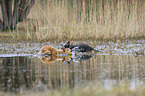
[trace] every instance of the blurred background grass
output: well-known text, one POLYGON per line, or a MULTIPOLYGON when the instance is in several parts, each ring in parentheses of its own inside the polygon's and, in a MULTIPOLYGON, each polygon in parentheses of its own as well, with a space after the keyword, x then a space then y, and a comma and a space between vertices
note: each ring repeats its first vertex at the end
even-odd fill
POLYGON ((47 40, 53 41, 68 40, 112 40, 121 39, 119 40, 126 39, 135 39, 144 38, 145 36, 145 1, 143 0, 42 0, 36 0, 35 4, 31 10, 28 16, 26 21, 17 24, 17 29, 12 32, 11 33, 12 37, 16 39, 16 38, 42 41, 47 40), (19 36, 15 36, 14 34, 15 33, 19 36))

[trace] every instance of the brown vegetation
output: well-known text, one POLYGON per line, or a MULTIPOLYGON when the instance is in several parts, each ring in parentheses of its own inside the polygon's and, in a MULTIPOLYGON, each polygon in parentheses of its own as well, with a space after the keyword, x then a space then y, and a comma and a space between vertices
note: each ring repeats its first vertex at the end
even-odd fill
POLYGON ((57 40, 57 41, 62 40, 103 40, 107 39, 109 40, 124 39, 128 39, 141 38, 145 37, 145 11, 144 13, 145 8, 145 4, 144 0, 72 0, 74 1, 68 0, 51 0, 53 1, 46 0, 43 5, 41 1, 36 2, 28 17, 29 17, 31 21, 28 21, 22 24, 18 24, 18 28, 16 31, 18 34, 24 32, 26 33, 25 36, 28 41, 28 39, 32 40, 32 39, 40 41, 44 40, 48 40, 52 41, 57 40), (20 29, 25 29, 23 30, 20 29))

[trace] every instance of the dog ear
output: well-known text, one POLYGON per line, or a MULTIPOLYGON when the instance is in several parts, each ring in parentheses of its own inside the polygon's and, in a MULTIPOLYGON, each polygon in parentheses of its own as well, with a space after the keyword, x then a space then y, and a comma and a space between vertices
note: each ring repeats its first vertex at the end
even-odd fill
POLYGON ((68 41, 67 44, 70 44, 70 41, 68 41))

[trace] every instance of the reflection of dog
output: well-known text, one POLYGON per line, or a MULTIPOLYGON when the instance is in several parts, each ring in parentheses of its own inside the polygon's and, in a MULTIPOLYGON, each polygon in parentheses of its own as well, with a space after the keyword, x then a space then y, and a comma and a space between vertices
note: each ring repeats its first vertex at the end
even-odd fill
POLYGON ((45 56, 47 57, 43 57, 39 59, 44 63, 51 64, 49 63, 54 63, 55 61, 59 61, 59 60, 63 62, 64 61, 70 61, 71 57, 67 56, 45 56))
POLYGON ((56 61, 60 61, 64 62, 62 61, 69 63, 72 61, 74 61, 75 62, 88 60, 94 56, 94 54, 81 54, 83 55, 69 56, 44 56, 41 58, 39 59, 44 63, 48 63, 46 64, 54 63, 56 61))
POLYGON ((55 48, 48 45, 47 45, 43 47, 42 47, 39 53, 38 54, 48 55, 52 55, 65 54, 71 54, 71 53, 68 48, 65 48, 61 50, 59 50, 55 48))

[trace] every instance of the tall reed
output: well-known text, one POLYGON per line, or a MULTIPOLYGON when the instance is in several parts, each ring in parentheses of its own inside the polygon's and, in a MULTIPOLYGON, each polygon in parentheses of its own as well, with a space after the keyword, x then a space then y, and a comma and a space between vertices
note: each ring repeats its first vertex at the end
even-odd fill
POLYGON ((128 39, 145 37, 145 11, 144 13, 145 7, 145 1, 143 0, 46 0, 45 2, 39 1, 34 5, 28 17, 29 18, 31 19, 30 25, 27 21, 27 27, 25 27, 27 30, 27 34, 26 34, 28 39, 47 40, 98 40, 102 40, 107 39, 111 40, 122 39, 128 39), (32 24, 33 28, 29 26, 32 24))

